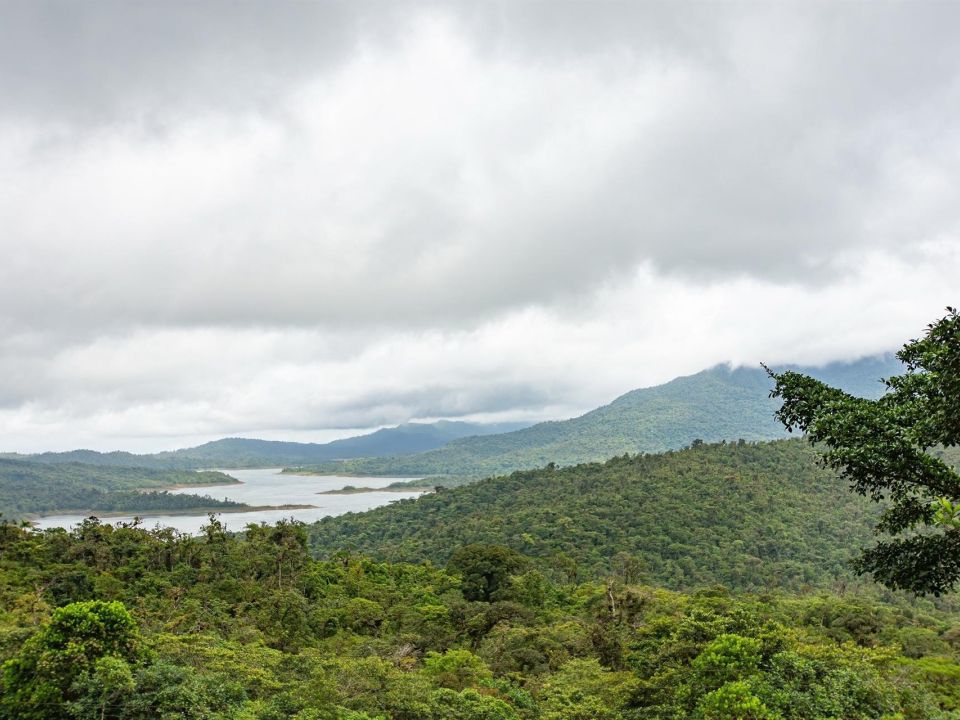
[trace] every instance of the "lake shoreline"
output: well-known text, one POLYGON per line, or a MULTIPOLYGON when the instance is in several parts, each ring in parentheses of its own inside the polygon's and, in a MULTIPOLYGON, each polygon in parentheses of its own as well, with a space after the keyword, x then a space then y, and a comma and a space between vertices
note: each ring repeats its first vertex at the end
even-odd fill
POLYGON ((177 495, 208 495, 211 499, 197 498, 190 501, 192 508, 181 508, 175 511, 153 508, 146 512, 47 511, 30 516, 38 530, 50 527, 74 527, 90 516, 102 518, 105 523, 130 523, 136 515, 145 519, 141 527, 157 524, 195 535, 209 522, 208 515, 214 514, 233 531, 241 531, 247 524, 265 521, 271 523, 292 519, 307 523, 348 512, 361 512, 405 498, 417 498, 423 491, 419 488, 391 488, 378 493, 377 486, 412 480, 424 483, 415 477, 372 479, 360 482, 346 476, 306 477, 281 473, 281 468, 231 469, 229 477, 217 476, 218 480, 227 484, 201 486, 194 483, 168 491, 177 495), (225 499, 241 504, 233 507, 207 507, 225 499), (341 488, 361 485, 370 490, 365 492, 343 492, 341 488), (321 497, 318 493, 328 490, 334 491, 321 497))
POLYGON ((220 487, 233 487, 239 484, 243 484, 243 482, 233 477, 233 482, 199 483, 180 483, 158 487, 137 488, 137 492, 160 492, 174 490, 190 489, 194 488, 199 489, 210 489, 220 487))
POLYGON ((125 510, 117 511, 76 510, 71 509, 35 515, 25 518, 31 525, 44 518, 65 515, 83 515, 100 519, 107 518, 139 516, 147 517, 154 516, 191 516, 215 514, 224 514, 281 510, 315 509, 319 506, 307 504, 285 504, 281 505, 244 505, 232 507, 204 507, 173 509, 155 509, 141 512, 125 510))

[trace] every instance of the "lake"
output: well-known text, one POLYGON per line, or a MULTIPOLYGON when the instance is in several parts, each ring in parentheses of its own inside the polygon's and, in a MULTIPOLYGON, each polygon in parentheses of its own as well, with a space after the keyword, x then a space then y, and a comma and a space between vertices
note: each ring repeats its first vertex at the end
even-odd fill
MULTIPOLYGON (((418 497, 421 493, 417 491, 394 492, 390 491, 334 495, 317 494, 327 491, 342 489, 346 486, 382 488, 400 480, 408 480, 412 478, 364 478, 333 476, 305 476, 281 473, 281 468, 265 469, 222 470, 243 484, 189 487, 171 490, 172 493, 207 495, 216 499, 227 499, 256 506, 294 504, 310 504, 316 507, 306 509, 268 510, 220 513, 219 519, 232 531, 242 530, 247 523, 272 522, 292 518, 309 523, 325 517, 372 509, 400 499, 418 497)), ((164 527, 172 527, 182 532, 196 534, 208 520, 207 514, 191 515, 174 515, 158 513, 141 515, 144 527, 151 528, 158 524, 164 527)), ((90 515, 49 515, 37 519, 35 525, 39 529, 54 527, 70 528, 90 515)), ((129 522, 134 518, 130 516, 103 517, 104 522, 129 522)))

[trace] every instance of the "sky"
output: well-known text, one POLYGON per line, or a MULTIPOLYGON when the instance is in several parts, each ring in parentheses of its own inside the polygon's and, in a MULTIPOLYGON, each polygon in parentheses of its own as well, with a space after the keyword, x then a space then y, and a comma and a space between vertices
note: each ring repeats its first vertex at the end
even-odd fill
POLYGON ((824 363, 895 350, 960 299, 960 2, 867 3, 405 2, 185 2, 0 0, 0 452, 94 447, 149 452, 230 436, 319 441, 416 419, 534 420, 570 417, 626 392, 719 364, 824 363))

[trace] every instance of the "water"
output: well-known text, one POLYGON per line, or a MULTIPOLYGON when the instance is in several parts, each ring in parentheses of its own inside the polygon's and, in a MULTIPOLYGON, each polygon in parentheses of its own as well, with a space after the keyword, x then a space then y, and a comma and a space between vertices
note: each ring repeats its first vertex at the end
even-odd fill
MULTIPOLYGON (((294 504, 316 506, 308 509, 266 510, 247 512, 223 512, 218 517, 231 531, 241 530, 249 523, 272 522, 292 518, 309 523, 325 517, 371 509, 404 498, 416 498, 420 493, 416 491, 395 492, 391 491, 335 495, 317 494, 330 490, 340 490, 346 486, 382 488, 404 478, 364 478, 333 476, 304 476, 281 473, 279 468, 266 469, 224 470, 226 474, 240 480, 241 484, 194 487, 172 490, 173 493, 207 495, 216 499, 227 499, 256 506, 294 504)), ((174 528, 182 532, 196 534, 208 520, 208 514, 188 515, 158 514, 141 515, 144 527, 152 528, 156 525, 174 528)), ((37 519, 35 526, 40 529, 55 527, 71 528, 89 515, 49 515, 37 519)), ((105 517, 104 522, 131 522, 133 515, 105 517)))

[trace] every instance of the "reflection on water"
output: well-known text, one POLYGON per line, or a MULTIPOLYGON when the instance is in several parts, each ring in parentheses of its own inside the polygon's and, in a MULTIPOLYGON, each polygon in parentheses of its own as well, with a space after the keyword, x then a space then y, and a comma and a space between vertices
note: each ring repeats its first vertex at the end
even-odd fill
MULTIPOLYGON (((337 495, 321 495, 325 491, 342 489, 346 486, 382 488, 404 478, 358 478, 335 476, 304 476, 281 474, 279 468, 265 469, 223 470, 243 484, 183 488, 171 491, 175 493, 207 495, 217 499, 223 498, 256 506, 294 504, 316 506, 308 509, 268 510, 220 514, 220 520, 232 531, 242 530, 246 524, 263 522, 272 523, 285 518, 292 518, 309 523, 324 517, 371 509, 400 499, 417 497, 420 493, 415 491, 395 492, 390 491, 337 495)), ((178 515, 150 514, 141 516, 145 527, 161 526, 174 528, 182 532, 196 534, 207 521, 207 515, 178 515)), ((82 521, 86 515, 51 515, 37 519, 36 526, 41 529, 52 527, 70 527, 82 521)), ((104 522, 130 522, 134 516, 106 517, 104 522)))

